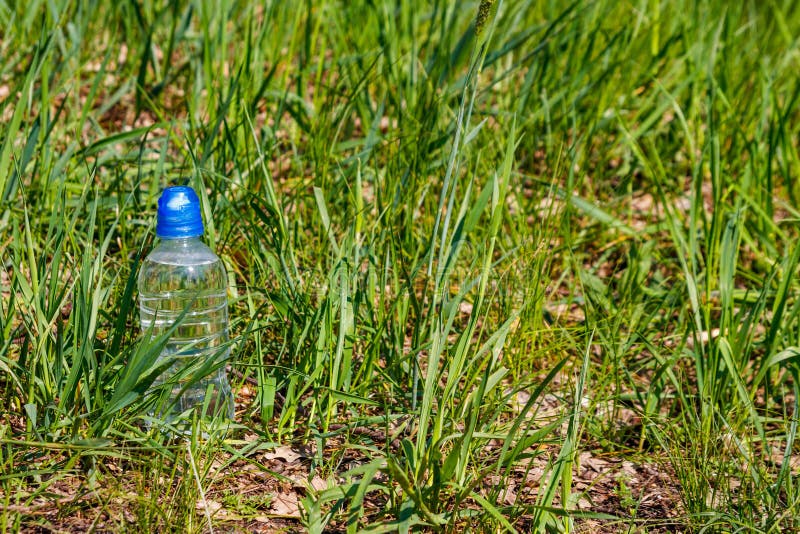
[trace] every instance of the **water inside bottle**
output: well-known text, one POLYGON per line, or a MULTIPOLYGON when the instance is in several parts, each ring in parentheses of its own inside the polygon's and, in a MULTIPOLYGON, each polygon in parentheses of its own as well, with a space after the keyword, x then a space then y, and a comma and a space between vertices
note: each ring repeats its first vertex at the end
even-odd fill
MULTIPOLYGON (((226 291, 221 289, 192 289, 191 276, 174 276, 174 264, 172 280, 182 279, 182 283, 161 283, 154 289, 142 288, 139 295, 141 328, 145 334, 155 338, 165 333, 178 321, 159 357, 159 363, 173 362, 152 385, 151 392, 158 395, 157 405, 150 415, 171 424, 197 410, 202 418, 211 419, 222 417, 229 420, 233 419, 234 411, 232 395, 225 371, 224 364, 229 355, 227 324, 228 324, 226 291), (173 385, 167 393, 162 386, 166 381, 173 385)), ((146 265, 142 266, 147 274, 163 270, 162 264, 146 265)), ((204 267, 195 265, 189 274, 202 275, 196 272, 204 267)), ((211 264, 208 268, 218 267, 211 264)), ((159 279, 157 275, 151 278, 159 279)))

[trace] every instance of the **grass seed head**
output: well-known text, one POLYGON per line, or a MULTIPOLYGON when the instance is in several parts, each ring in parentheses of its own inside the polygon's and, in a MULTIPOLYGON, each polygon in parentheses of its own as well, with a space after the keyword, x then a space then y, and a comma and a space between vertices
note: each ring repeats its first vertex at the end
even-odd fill
POLYGON ((475 29, 476 35, 480 35, 489 17, 492 7, 496 0, 482 0, 479 6, 478 13, 476 18, 476 22, 475 29))

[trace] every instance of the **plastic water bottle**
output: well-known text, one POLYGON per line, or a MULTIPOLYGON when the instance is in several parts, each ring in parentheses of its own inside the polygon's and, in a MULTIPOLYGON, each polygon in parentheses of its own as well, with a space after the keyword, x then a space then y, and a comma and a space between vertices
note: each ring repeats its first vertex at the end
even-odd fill
POLYGON ((234 419, 233 397, 224 366, 230 352, 228 344, 227 278, 224 266, 218 256, 199 239, 204 233, 199 200, 193 188, 180 186, 166 188, 159 199, 156 234, 160 241, 142 263, 138 280, 141 328, 144 335, 154 339, 168 331, 177 322, 159 357, 158 363, 165 365, 172 362, 154 383, 150 393, 160 394, 152 415, 170 424, 176 424, 181 416, 199 412, 200 417, 208 421, 225 422, 234 419))

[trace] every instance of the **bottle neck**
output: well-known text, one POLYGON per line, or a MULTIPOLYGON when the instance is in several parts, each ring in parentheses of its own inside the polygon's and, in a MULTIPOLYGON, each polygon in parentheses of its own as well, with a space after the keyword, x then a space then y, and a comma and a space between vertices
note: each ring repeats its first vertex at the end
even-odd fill
POLYGON ((201 241, 201 236, 191 236, 189 237, 159 237, 161 245, 169 247, 185 247, 201 241))

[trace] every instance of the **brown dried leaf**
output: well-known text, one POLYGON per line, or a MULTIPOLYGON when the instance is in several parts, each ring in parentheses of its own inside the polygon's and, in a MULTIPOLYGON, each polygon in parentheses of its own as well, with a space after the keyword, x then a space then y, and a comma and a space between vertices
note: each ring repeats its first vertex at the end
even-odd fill
POLYGON ((274 451, 266 452, 264 456, 266 460, 282 460, 287 463, 294 463, 304 456, 288 446, 279 446, 274 451))
POLYGON ((198 499, 195 506, 196 510, 201 511, 206 511, 211 514, 214 514, 223 508, 222 504, 216 501, 212 500, 208 500, 198 499))
POLYGON ((297 494, 293 492, 288 493, 281 493, 275 494, 271 504, 271 512, 279 516, 299 518, 300 517, 299 504, 297 494))
POLYGON ((313 489, 317 491, 322 491, 327 489, 328 485, 327 481, 318 476, 316 476, 311 480, 310 484, 313 489))
POLYGON ((517 498, 517 489, 516 484, 512 481, 510 481, 507 487, 503 493, 504 499, 505 504, 513 506, 516 502, 517 498))

